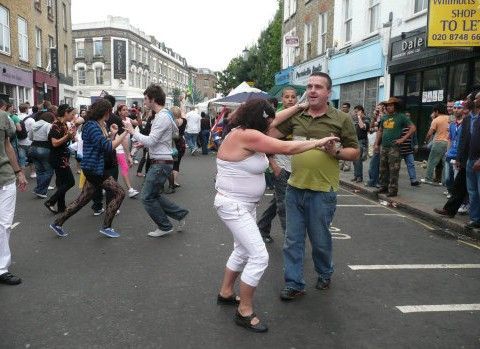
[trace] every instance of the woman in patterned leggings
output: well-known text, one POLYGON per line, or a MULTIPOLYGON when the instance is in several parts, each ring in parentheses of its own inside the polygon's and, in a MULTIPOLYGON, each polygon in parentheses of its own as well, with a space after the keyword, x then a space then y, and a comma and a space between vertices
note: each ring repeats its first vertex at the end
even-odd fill
POLYGON ((82 170, 86 178, 86 182, 80 195, 66 208, 65 212, 52 223, 50 227, 59 237, 63 237, 69 234, 62 227, 65 221, 77 212, 91 200, 97 188, 104 189, 112 194, 112 199, 107 206, 103 226, 100 233, 109 237, 118 237, 121 235, 111 227, 113 219, 125 196, 123 188, 110 176, 104 175, 104 163, 106 154, 114 152, 116 147, 121 144, 127 132, 123 132, 122 134, 115 138, 118 131, 118 126, 114 124, 110 127, 110 134, 108 134, 105 128, 105 122, 111 114, 112 105, 107 100, 103 99, 94 103, 90 108, 87 115, 88 120, 84 126, 82 134, 83 146, 82 170))

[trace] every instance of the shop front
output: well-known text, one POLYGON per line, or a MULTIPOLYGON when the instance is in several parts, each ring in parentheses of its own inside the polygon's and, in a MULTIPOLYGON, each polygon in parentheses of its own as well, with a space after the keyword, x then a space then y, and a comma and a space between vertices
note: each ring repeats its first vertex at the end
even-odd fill
POLYGON ((475 86, 480 86, 480 48, 466 48, 454 50, 427 48, 426 43, 426 27, 411 32, 405 33, 401 36, 392 38, 390 42, 388 65, 388 71, 391 76, 391 95, 400 98, 403 102, 405 110, 410 112, 412 119, 417 127, 418 142, 423 142, 431 122, 430 116, 434 105, 438 103, 445 103, 449 100, 462 99, 475 86))
POLYGON ((44 101, 50 101, 53 105, 58 105, 59 98, 58 89, 58 80, 55 76, 48 73, 36 70, 33 70, 33 74, 34 102, 36 104, 42 103, 44 101))
POLYGON ((280 71, 275 74, 275 85, 284 86, 282 85, 287 85, 292 83, 291 78, 293 67, 289 67, 280 71))
POLYGON ((352 108, 356 105, 360 105, 364 106, 367 115, 371 115, 376 104, 384 98, 384 90, 383 86, 385 66, 385 59, 383 54, 381 41, 377 36, 365 42, 343 49, 333 56, 331 58, 329 62, 329 74, 332 79, 332 102, 336 107, 346 102, 350 103, 352 108))
POLYGON ((32 71, 23 70, 6 64, 0 63, 0 95, 9 102, 16 106, 24 102, 33 103, 32 96, 33 79, 32 71))
POLYGON ((298 65, 293 68, 292 77, 292 84, 297 85, 306 86, 307 84, 308 78, 312 73, 317 72, 327 72, 327 65, 326 61, 325 56, 321 56, 311 60, 298 65))

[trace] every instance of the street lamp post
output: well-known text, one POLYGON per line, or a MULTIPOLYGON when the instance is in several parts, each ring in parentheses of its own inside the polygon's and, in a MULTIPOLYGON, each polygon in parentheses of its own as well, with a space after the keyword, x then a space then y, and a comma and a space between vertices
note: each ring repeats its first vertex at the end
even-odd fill
POLYGON ((245 47, 245 48, 242 52, 242 58, 244 62, 245 60, 245 63, 248 59, 249 54, 249 50, 245 47))

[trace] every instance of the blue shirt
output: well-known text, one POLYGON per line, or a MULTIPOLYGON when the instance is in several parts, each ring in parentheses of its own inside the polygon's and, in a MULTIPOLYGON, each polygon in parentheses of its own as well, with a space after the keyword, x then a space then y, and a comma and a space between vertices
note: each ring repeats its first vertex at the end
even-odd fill
POLYGON ((83 147, 83 157, 81 163, 81 167, 83 170, 90 171, 100 176, 104 176, 105 164, 105 154, 112 152, 112 141, 106 138, 98 122, 91 120, 86 123, 83 127, 82 133, 83 147))

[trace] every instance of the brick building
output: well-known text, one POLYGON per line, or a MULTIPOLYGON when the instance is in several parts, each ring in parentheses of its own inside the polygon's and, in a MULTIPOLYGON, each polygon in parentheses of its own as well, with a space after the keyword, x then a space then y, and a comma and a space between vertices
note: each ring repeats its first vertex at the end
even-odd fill
POLYGON ((197 88, 201 93, 205 101, 216 97, 216 89, 217 79, 213 71, 207 68, 198 68, 196 73, 196 77, 195 82, 197 88))

